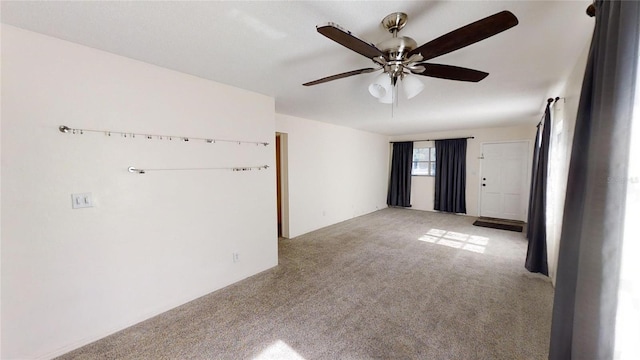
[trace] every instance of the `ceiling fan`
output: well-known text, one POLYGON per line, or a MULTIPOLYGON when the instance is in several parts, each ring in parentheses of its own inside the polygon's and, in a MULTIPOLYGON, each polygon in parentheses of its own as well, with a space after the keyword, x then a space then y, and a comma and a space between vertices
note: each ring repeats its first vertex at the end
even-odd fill
POLYGON ((330 23, 317 27, 317 31, 328 38, 372 60, 378 66, 355 70, 326 77, 302 84, 306 87, 356 75, 374 72, 380 70, 384 70, 369 87, 369 92, 381 102, 386 103, 393 103, 393 90, 400 79, 403 83, 403 87, 408 98, 415 96, 425 87, 417 78, 408 76, 412 74, 445 79, 472 82, 478 82, 485 78, 489 73, 451 65, 428 63, 426 61, 470 45, 495 35, 517 25, 519 21, 514 14, 508 11, 502 11, 452 31, 420 46, 410 37, 398 36, 398 32, 407 24, 407 14, 400 12, 393 13, 382 19, 382 26, 392 34, 392 38, 383 41, 375 45, 360 39, 336 24, 330 23))

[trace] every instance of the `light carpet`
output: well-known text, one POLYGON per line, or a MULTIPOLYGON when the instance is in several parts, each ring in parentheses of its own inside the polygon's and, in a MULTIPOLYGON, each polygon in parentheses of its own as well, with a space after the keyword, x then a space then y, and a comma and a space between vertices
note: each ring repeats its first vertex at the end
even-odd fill
POLYGON ((66 359, 390 359, 547 359, 553 291, 549 278, 529 273, 524 267, 527 243, 522 233, 471 226, 475 218, 430 212, 389 208, 318 230, 296 238, 280 240, 278 266, 143 322, 60 357, 66 359))

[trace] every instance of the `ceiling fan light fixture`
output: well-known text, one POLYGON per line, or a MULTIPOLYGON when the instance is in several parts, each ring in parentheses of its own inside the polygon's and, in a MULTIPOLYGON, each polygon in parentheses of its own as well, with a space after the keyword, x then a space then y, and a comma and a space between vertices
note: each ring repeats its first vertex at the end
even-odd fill
POLYGON ((371 95, 378 99, 384 98, 388 95, 389 97, 391 93, 391 80, 387 73, 382 73, 375 78, 373 82, 369 85, 368 89, 371 95))
POLYGON ((384 86, 381 85, 381 84, 373 83, 369 85, 368 89, 371 95, 379 99, 385 96, 385 95, 387 91, 384 86))
POLYGON ((402 85, 403 91, 406 97, 410 99, 416 96, 423 91, 425 86, 420 80, 413 76, 409 75, 405 75, 402 79, 402 85))
POLYGON ((379 102, 385 104, 392 104, 394 100, 394 88, 389 87, 388 92, 387 90, 385 94, 383 97, 379 98, 378 99, 379 102))

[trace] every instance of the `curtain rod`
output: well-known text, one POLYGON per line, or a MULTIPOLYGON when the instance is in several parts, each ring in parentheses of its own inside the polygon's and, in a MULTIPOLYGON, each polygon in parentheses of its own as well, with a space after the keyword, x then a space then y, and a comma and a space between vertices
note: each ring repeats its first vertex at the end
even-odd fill
POLYGON ((419 140, 415 140, 397 141, 390 141, 390 143, 410 142, 432 141, 443 140, 447 140, 466 139, 473 139, 476 137, 470 136, 468 137, 453 138, 437 139, 433 139, 419 140))
MULTIPOLYGON (((564 99, 565 98, 556 97, 554 98, 548 98, 547 101, 548 105, 552 105, 550 104, 559 101, 560 99, 564 99)), ((535 126, 539 128, 541 126, 544 119, 545 113, 543 113, 542 117, 541 115, 541 119, 539 122, 539 123, 535 126)))

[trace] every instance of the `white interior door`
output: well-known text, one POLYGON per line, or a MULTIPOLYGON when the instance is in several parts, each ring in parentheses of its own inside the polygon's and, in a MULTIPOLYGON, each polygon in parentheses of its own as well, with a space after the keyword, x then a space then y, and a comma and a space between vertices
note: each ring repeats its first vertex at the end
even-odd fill
POLYGON ((481 168, 481 197, 480 216, 525 221, 529 190, 528 185, 529 145, 529 141, 489 143, 482 144, 482 152, 483 158, 481 168))

